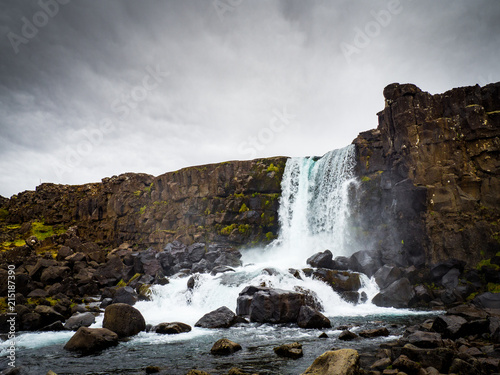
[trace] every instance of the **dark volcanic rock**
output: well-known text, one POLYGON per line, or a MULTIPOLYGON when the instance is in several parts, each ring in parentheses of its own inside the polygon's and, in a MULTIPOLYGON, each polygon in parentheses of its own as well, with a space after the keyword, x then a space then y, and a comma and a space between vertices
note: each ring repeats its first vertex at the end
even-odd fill
POLYGON ((206 314, 200 319, 196 322, 195 327, 210 328, 228 328, 236 323, 236 314, 228 308, 225 305, 215 310, 206 314))
POLYGON ((394 282, 386 288, 382 290, 373 298, 372 303, 378 306, 385 307, 392 307, 403 308, 408 307, 409 302, 414 298, 415 294, 412 286, 407 278, 403 278, 394 282))
POLYGON ((211 349, 211 353, 215 355, 228 355, 233 354, 233 353, 242 349, 241 345, 230 340, 226 338, 224 338, 219 340, 214 343, 211 349))
POLYGON ((482 308, 496 309, 500 309, 500 293, 494 293, 488 292, 480 295, 474 298, 473 303, 478 306, 482 308))
POLYGON ((331 328, 331 323, 329 319, 318 311, 309 306, 302 306, 299 311, 299 314, 297 319, 297 323, 299 327, 304 328, 316 328, 320 329, 325 328, 331 328))
POLYGON ((63 349, 70 351, 75 351, 86 355, 95 353, 118 344, 118 336, 116 333, 104 328, 94 328, 80 327, 77 331, 65 345, 63 349))
POLYGON ((330 250, 325 250, 324 252, 320 252, 315 254, 309 258, 307 260, 307 264, 311 265, 312 267, 321 268, 334 269, 335 264, 333 260, 333 256, 330 250))
POLYGON ((106 328, 118 334, 119 337, 125 337, 132 336, 140 332, 145 330, 146 326, 145 321, 141 313, 136 309, 128 304, 116 303, 108 306, 105 310, 103 324, 103 328, 106 328))
POLYGON ((266 323, 285 323, 296 322, 299 314, 300 309, 305 303, 305 297, 303 294, 291 291, 276 289, 270 289, 263 291, 259 291, 253 295, 253 297, 249 309, 250 320, 253 322, 266 323))
POLYGON ((359 251, 353 254, 349 259, 349 269, 366 274, 369 277, 373 276, 382 265, 382 263, 378 253, 371 251, 363 250, 365 251, 359 251))
POLYGON ((338 338, 339 340, 348 341, 358 338, 358 335, 348 330, 343 330, 345 331, 342 331, 338 338))
POLYGON ((400 268, 394 266, 384 265, 375 273, 374 277, 376 282, 381 289, 387 288, 388 286, 402 277, 402 273, 400 268))
POLYGON ((367 330, 360 331, 358 335, 364 338, 371 338, 384 336, 389 336, 390 333, 386 327, 381 327, 383 328, 379 328, 367 330))
POLYGON ((126 287, 121 287, 117 289, 112 300, 113 305, 114 304, 119 303, 124 303, 129 305, 133 305, 138 301, 139 297, 135 290, 129 286, 124 286, 126 287))
POLYGON ((283 357, 295 359, 302 357, 303 355, 302 345, 299 342, 295 342, 291 344, 284 344, 273 348, 274 351, 278 356, 283 357))
POLYGON ((161 334, 177 334, 189 332, 193 329, 187 324, 179 322, 172 322, 170 323, 161 323, 155 326, 150 330, 152 331, 161 334))
POLYGON ((331 286, 333 290, 339 293, 345 292, 358 291, 361 286, 360 274, 356 273, 347 271, 332 270, 326 269, 318 269, 313 272, 313 277, 321 280, 331 286))

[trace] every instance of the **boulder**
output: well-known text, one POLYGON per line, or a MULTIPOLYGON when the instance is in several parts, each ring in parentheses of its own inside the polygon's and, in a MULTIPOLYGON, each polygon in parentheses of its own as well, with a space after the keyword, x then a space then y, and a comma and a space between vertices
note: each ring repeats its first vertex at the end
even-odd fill
POLYGON ((360 274, 347 271, 332 270, 326 269, 319 269, 313 272, 313 277, 319 279, 323 281, 332 287, 332 289, 338 293, 354 291, 358 291, 361 286, 360 274))
POLYGON ((161 323, 155 326, 150 330, 152 331, 161 334, 176 334, 190 332, 192 328, 191 327, 190 325, 184 323, 178 322, 173 322, 171 323, 161 323))
POLYGON ((455 259, 449 259, 449 260, 442 262, 436 264, 430 268, 430 275, 431 281, 436 282, 441 282, 441 279, 451 270, 455 268, 460 271, 458 272, 463 272, 465 266, 465 262, 455 259))
POLYGON ((236 323, 236 314, 228 308, 225 305, 215 310, 206 314, 195 323, 195 327, 208 328, 228 328, 236 323))
POLYGON ((326 328, 331 328, 331 323, 328 318, 318 311, 309 306, 302 306, 299 311, 299 314, 297 319, 297 323, 299 327, 304 328, 315 328, 319 329, 326 328))
POLYGON ((235 272, 236 271, 232 268, 228 266, 222 265, 218 265, 220 266, 216 266, 211 270, 210 274, 213 276, 217 275, 219 273, 231 272, 235 272))
POLYGON ((390 284, 387 288, 382 290, 372 299, 372 303, 378 306, 382 307, 386 307, 407 308, 410 301, 414 298, 415 294, 414 290, 412 286, 407 278, 402 278, 390 284))
POLYGON ((333 256, 330 250, 326 250, 323 252, 319 252, 313 255, 306 260, 307 264, 311 265, 311 267, 319 268, 334 269, 335 264, 333 260, 333 256))
POLYGON ((445 316, 440 316, 435 319, 432 326, 432 330, 441 334, 445 338, 449 338, 454 339, 458 338, 462 336, 463 327, 468 321, 462 317, 454 315, 447 315, 445 316))
POLYGON ((442 285, 447 289, 452 290, 456 288, 459 284, 459 278, 461 273, 459 269, 455 268, 453 268, 445 274, 441 279, 441 285, 442 285))
POLYGON ((359 375, 360 359, 358 352, 352 349, 339 349, 341 350, 328 351, 316 358, 310 367, 309 366, 302 375, 359 375))
POLYGON ((303 355, 302 345, 298 342, 295 342, 291 344, 284 344, 273 348, 273 349, 277 356, 295 359, 302 357, 303 355))
POLYGON ((354 253, 349 259, 349 269, 366 274, 368 277, 372 277, 376 272, 382 265, 382 262, 380 258, 379 254, 373 251, 364 250, 354 253))
POLYGON ((94 328, 80 327, 76 332, 64 346, 65 350, 78 352, 85 355, 92 354, 118 344, 118 335, 106 328, 94 328))
POLYGON ((267 323, 292 323, 297 321, 300 309, 305 303, 305 296, 301 293, 278 289, 260 290, 253 295, 249 308, 250 319, 252 322, 267 323))
POLYGON ((341 332, 338 338, 340 340, 346 341, 350 341, 355 339, 359 337, 358 335, 348 330, 345 330, 341 332))
POLYGON ((93 313, 89 312, 84 312, 86 313, 77 313, 72 316, 66 321, 64 326, 66 330, 71 330, 75 331, 79 329, 81 327, 88 327, 94 323, 95 323, 95 316, 93 313))
POLYGON ((141 313, 136 309, 128 304, 116 303, 117 304, 112 304, 106 307, 104 315, 103 328, 106 328, 118 334, 119 337, 125 337, 132 336, 140 332, 145 330, 146 326, 145 321, 141 313))
POLYGON ((381 336, 385 337, 390 335, 390 333, 386 327, 381 327, 383 328, 379 328, 360 331, 358 335, 364 338, 370 338, 381 337, 381 336))
POLYGON ((55 311, 53 307, 44 305, 39 305, 35 308, 34 312, 40 316, 40 321, 39 323, 41 327, 44 327, 49 325, 58 321, 63 321, 65 320, 63 316, 59 313, 55 311))
POLYGON ((113 304, 120 303, 124 303, 129 305, 133 305, 138 301, 139 297, 135 290, 129 286, 124 286, 126 287, 121 287, 117 289, 114 295, 112 302, 113 304))
POLYGON ((229 355, 234 353, 242 349, 241 345, 230 340, 226 338, 222 338, 214 343, 211 349, 211 354, 218 355, 229 355))
POLYGON ((61 261, 65 259, 65 258, 74 254, 73 250, 67 246, 61 246, 61 247, 58 251, 56 258, 57 261, 61 261))
POLYGON ((48 325, 38 329, 40 331, 62 331, 66 329, 61 321, 57 321, 48 325))
POLYGON ((187 247, 187 258, 190 262, 195 263, 197 263, 201 261, 205 255, 206 251, 206 245, 203 243, 195 243, 187 247))
POLYGON ((374 277, 377 284, 379 288, 384 289, 388 287, 388 286, 402 277, 402 270, 398 267, 388 265, 384 265, 375 273, 374 277))
POLYGON ((146 251, 142 251, 135 255, 134 262, 134 273, 139 273, 148 275, 155 276, 158 271, 162 270, 161 262, 157 257, 156 251, 152 248, 148 248, 146 251))
POLYGON ((498 293, 486 292, 474 298, 473 303, 477 306, 482 308, 495 309, 500 309, 500 293, 498 293))

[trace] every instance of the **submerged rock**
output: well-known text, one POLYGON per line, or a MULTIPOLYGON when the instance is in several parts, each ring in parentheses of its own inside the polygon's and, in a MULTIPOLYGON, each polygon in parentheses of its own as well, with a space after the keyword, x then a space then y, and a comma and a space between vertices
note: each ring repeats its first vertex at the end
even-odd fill
POLYGON ((177 334, 189 332, 192 330, 191 326, 187 324, 179 322, 173 322, 171 323, 161 323, 151 328, 151 331, 161 334, 177 334))
POLYGON ((302 328, 316 328, 320 329, 325 328, 331 328, 331 323, 328 318, 318 311, 309 306, 301 306, 297 320, 298 326, 302 328))
POLYGON ((274 351, 278 356, 283 357, 295 359, 302 357, 303 355, 302 345, 299 342, 295 342, 291 344, 284 344, 273 348, 274 351))
POLYGON ((241 345, 230 340, 226 338, 222 338, 214 343, 211 349, 211 354, 218 355, 228 355, 233 354, 233 353, 242 349, 241 345))

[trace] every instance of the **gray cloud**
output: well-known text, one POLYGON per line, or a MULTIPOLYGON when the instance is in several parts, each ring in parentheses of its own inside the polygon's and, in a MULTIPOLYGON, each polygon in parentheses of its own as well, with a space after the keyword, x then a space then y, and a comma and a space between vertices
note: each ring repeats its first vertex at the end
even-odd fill
POLYGON ((453 87, 500 80, 498 68, 500 24, 500 4, 495 1, 483 0, 472 3, 465 0, 421 1, 320 1, 279 0, 260 2, 219 0, 228 5, 223 12, 210 1, 110 1, 88 2, 73 0, 63 5, 52 0, 26 1, 4 0, 0 5, 0 194, 7 196, 36 187, 40 182, 81 183, 99 180, 103 177, 128 171, 158 174, 190 165, 274 155, 318 155, 350 143, 357 133, 377 126, 375 113, 383 108, 382 88, 392 82, 412 82, 428 92, 441 92, 453 87), (14 48, 10 40, 13 33, 22 37, 23 20, 32 21, 44 8, 43 4, 52 4, 52 13, 36 34, 14 48), (359 30, 373 34, 361 49, 355 43, 359 30), (341 43, 356 47, 357 51, 346 58, 341 43), (287 113, 282 120, 275 113, 287 113), (389 12, 391 4, 397 12, 389 12))

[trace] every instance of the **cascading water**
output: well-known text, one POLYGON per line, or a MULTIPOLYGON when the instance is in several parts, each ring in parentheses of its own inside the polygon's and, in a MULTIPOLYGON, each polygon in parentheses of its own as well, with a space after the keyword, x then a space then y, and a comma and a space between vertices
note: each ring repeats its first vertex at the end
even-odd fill
POLYGON ((307 257, 319 251, 330 249, 334 255, 350 255, 349 240, 350 236, 347 221, 349 214, 349 205, 348 192, 350 186, 356 184, 353 172, 355 164, 353 144, 342 149, 331 151, 318 160, 312 157, 289 159, 286 165, 282 181, 282 192, 279 211, 280 233, 278 239, 269 246, 270 253, 279 252, 286 253, 287 261, 303 264, 307 257))
MULTIPOLYGON (((282 182, 282 194, 279 211, 280 233, 277 239, 264 249, 250 249, 243 254, 243 266, 232 272, 212 276, 208 274, 200 274, 193 288, 189 289, 185 278, 173 276, 168 285, 152 287, 153 301, 136 303, 135 307, 139 309, 149 324, 180 321, 193 326, 201 316, 224 305, 235 311, 239 292, 248 285, 261 285, 288 290, 307 289, 315 292, 324 307, 324 314, 337 323, 353 323, 370 328, 370 316, 377 321, 382 316, 406 316, 408 311, 375 307, 369 301, 378 291, 376 283, 361 274, 362 288, 368 298, 368 303, 356 305, 346 302, 326 283, 306 276, 299 270, 299 279, 289 272, 290 267, 304 268, 308 257, 316 252, 330 249, 335 256, 350 254, 348 188, 357 182, 353 179, 354 157, 354 146, 349 146, 340 150, 331 151, 321 158, 292 158, 287 161, 282 182)), ((137 374, 137 369, 161 360, 169 364, 168 374, 185 374, 189 368, 198 367, 210 373, 224 373, 235 364, 251 372, 264 372, 270 374, 294 374, 303 372, 316 356, 331 348, 331 342, 317 342, 318 331, 300 329, 295 326, 249 324, 232 328, 228 331, 194 328, 191 332, 178 335, 164 335, 143 332, 117 347, 104 351, 95 365, 85 359, 64 352, 61 347, 72 336, 72 332, 50 333, 25 333, 18 337, 18 358, 23 358, 23 365, 33 369, 33 373, 45 373, 50 369, 59 374, 99 374, 105 373, 137 374), (209 355, 209 349, 213 342, 223 336, 228 336, 248 349, 228 362, 209 355), (307 345, 304 357, 291 363, 277 360, 272 350, 274 345, 299 340, 307 345)), ((0 366, 8 350, 7 344, 0 343, 0 366)), ((334 337, 341 332, 331 328, 327 334, 334 337)), ((102 327, 102 315, 92 327, 102 327)))

